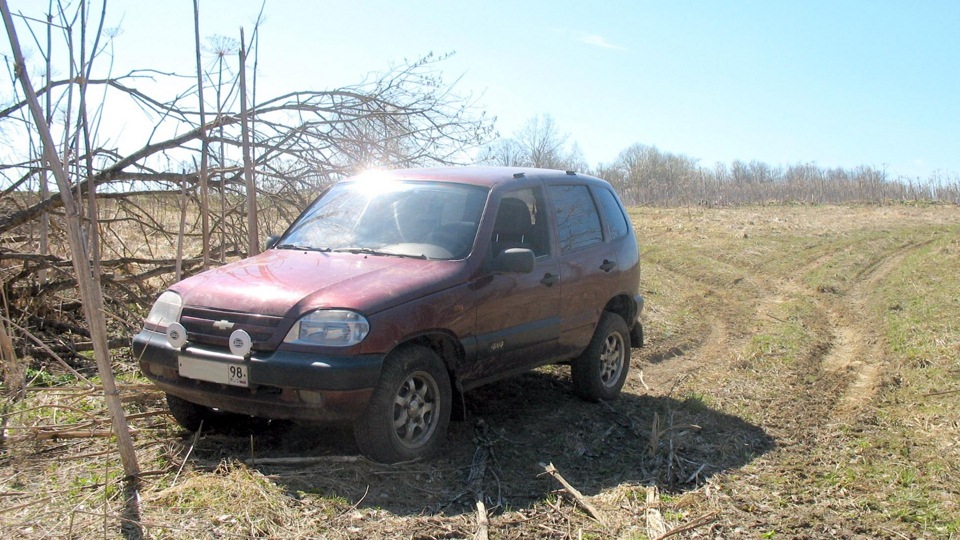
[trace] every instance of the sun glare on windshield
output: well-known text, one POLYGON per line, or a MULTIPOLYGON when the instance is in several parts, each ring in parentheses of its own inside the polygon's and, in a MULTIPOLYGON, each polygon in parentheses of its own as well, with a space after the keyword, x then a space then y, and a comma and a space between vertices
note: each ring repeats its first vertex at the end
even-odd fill
POLYGON ((431 259, 462 259, 471 252, 488 190, 480 187, 437 182, 405 181, 379 171, 370 171, 352 180, 334 186, 306 211, 279 244, 290 249, 360 253, 368 255, 401 256, 431 259))

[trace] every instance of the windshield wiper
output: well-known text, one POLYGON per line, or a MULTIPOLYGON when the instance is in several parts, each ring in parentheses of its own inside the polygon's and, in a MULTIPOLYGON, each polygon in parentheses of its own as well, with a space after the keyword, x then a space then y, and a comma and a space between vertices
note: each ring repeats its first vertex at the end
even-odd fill
POLYGON ((411 254, 393 252, 377 250, 372 248, 364 247, 349 247, 345 248, 339 248, 332 250, 335 252, 347 252, 357 254, 366 254, 378 256, 391 256, 411 258, 422 259, 427 259, 426 255, 422 254, 417 255, 411 254))
POLYGON ((286 243, 274 246, 275 249, 283 249, 298 250, 309 251, 326 252, 330 252, 332 248, 321 248, 296 244, 286 243))

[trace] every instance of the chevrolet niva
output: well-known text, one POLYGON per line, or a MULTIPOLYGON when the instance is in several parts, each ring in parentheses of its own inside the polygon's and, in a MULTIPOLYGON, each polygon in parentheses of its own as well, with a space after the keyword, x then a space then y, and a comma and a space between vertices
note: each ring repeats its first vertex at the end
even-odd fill
POLYGON ((572 172, 528 168, 468 167, 401 170, 365 173, 329 186, 263 253, 179 281, 159 296, 132 344, 144 375, 165 392, 172 417, 186 429, 197 430, 203 421, 233 415, 314 422, 351 422, 360 452, 374 460, 391 463, 422 458, 435 452, 445 437, 451 415, 462 415, 464 391, 551 363, 570 363, 574 393, 589 401, 617 399, 627 376, 632 346, 642 346, 639 250, 633 228, 615 192, 606 181, 572 172))

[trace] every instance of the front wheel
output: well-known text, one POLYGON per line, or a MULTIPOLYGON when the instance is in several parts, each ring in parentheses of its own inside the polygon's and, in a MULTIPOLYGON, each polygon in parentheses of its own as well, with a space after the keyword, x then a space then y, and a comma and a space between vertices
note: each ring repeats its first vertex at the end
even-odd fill
POLYGON ((170 394, 166 394, 166 400, 172 416, 179 425, 189 431, 196 431, 200 428, 202 423, 210 421, 216 413, 211 408, 196 404, 174 395, 170 394))
POLYGON ((572 362, 571 369, 573 388, 576 394, 586 400, 593 401, 617 399, 626 379, 629 368, 631 350, 630 331, 623 319, 612 312, 603 312, 596 328, 593 338, 585 351, 572 362))
POLYGON ((442 361, 432 350, 421 346, 411 346, 396 351, 385 360, 380 380, 374 391, 367 409, 353 427, 359 450, 369 458, 382 463, 395 463, 428 457, 438 449, 446 433, 449 424, 452 405, 450 380, 442 361))

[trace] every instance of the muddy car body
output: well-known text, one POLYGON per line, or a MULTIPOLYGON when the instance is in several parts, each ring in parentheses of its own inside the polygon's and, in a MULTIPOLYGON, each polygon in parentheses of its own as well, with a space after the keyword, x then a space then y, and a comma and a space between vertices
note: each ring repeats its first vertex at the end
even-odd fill
POLYGON ((360 451, 385 462, 413 459, 432 454, 442 441, 452 412, 471 388, 550 363, 571 362, 575 392, 588 400, 616 399, 628 372, 631 344, 641 345, 638 247, 631 224, 609 183, 572 172, 535 169, 479 167, 403 170, 364 174, 331 186, 264 253, 179 281, 161 295, 133 343, 143 373, 167 393, 172 415, 185 427, 195 430, 203 419, 228 413, 278 419, 352 422, 360 451))

